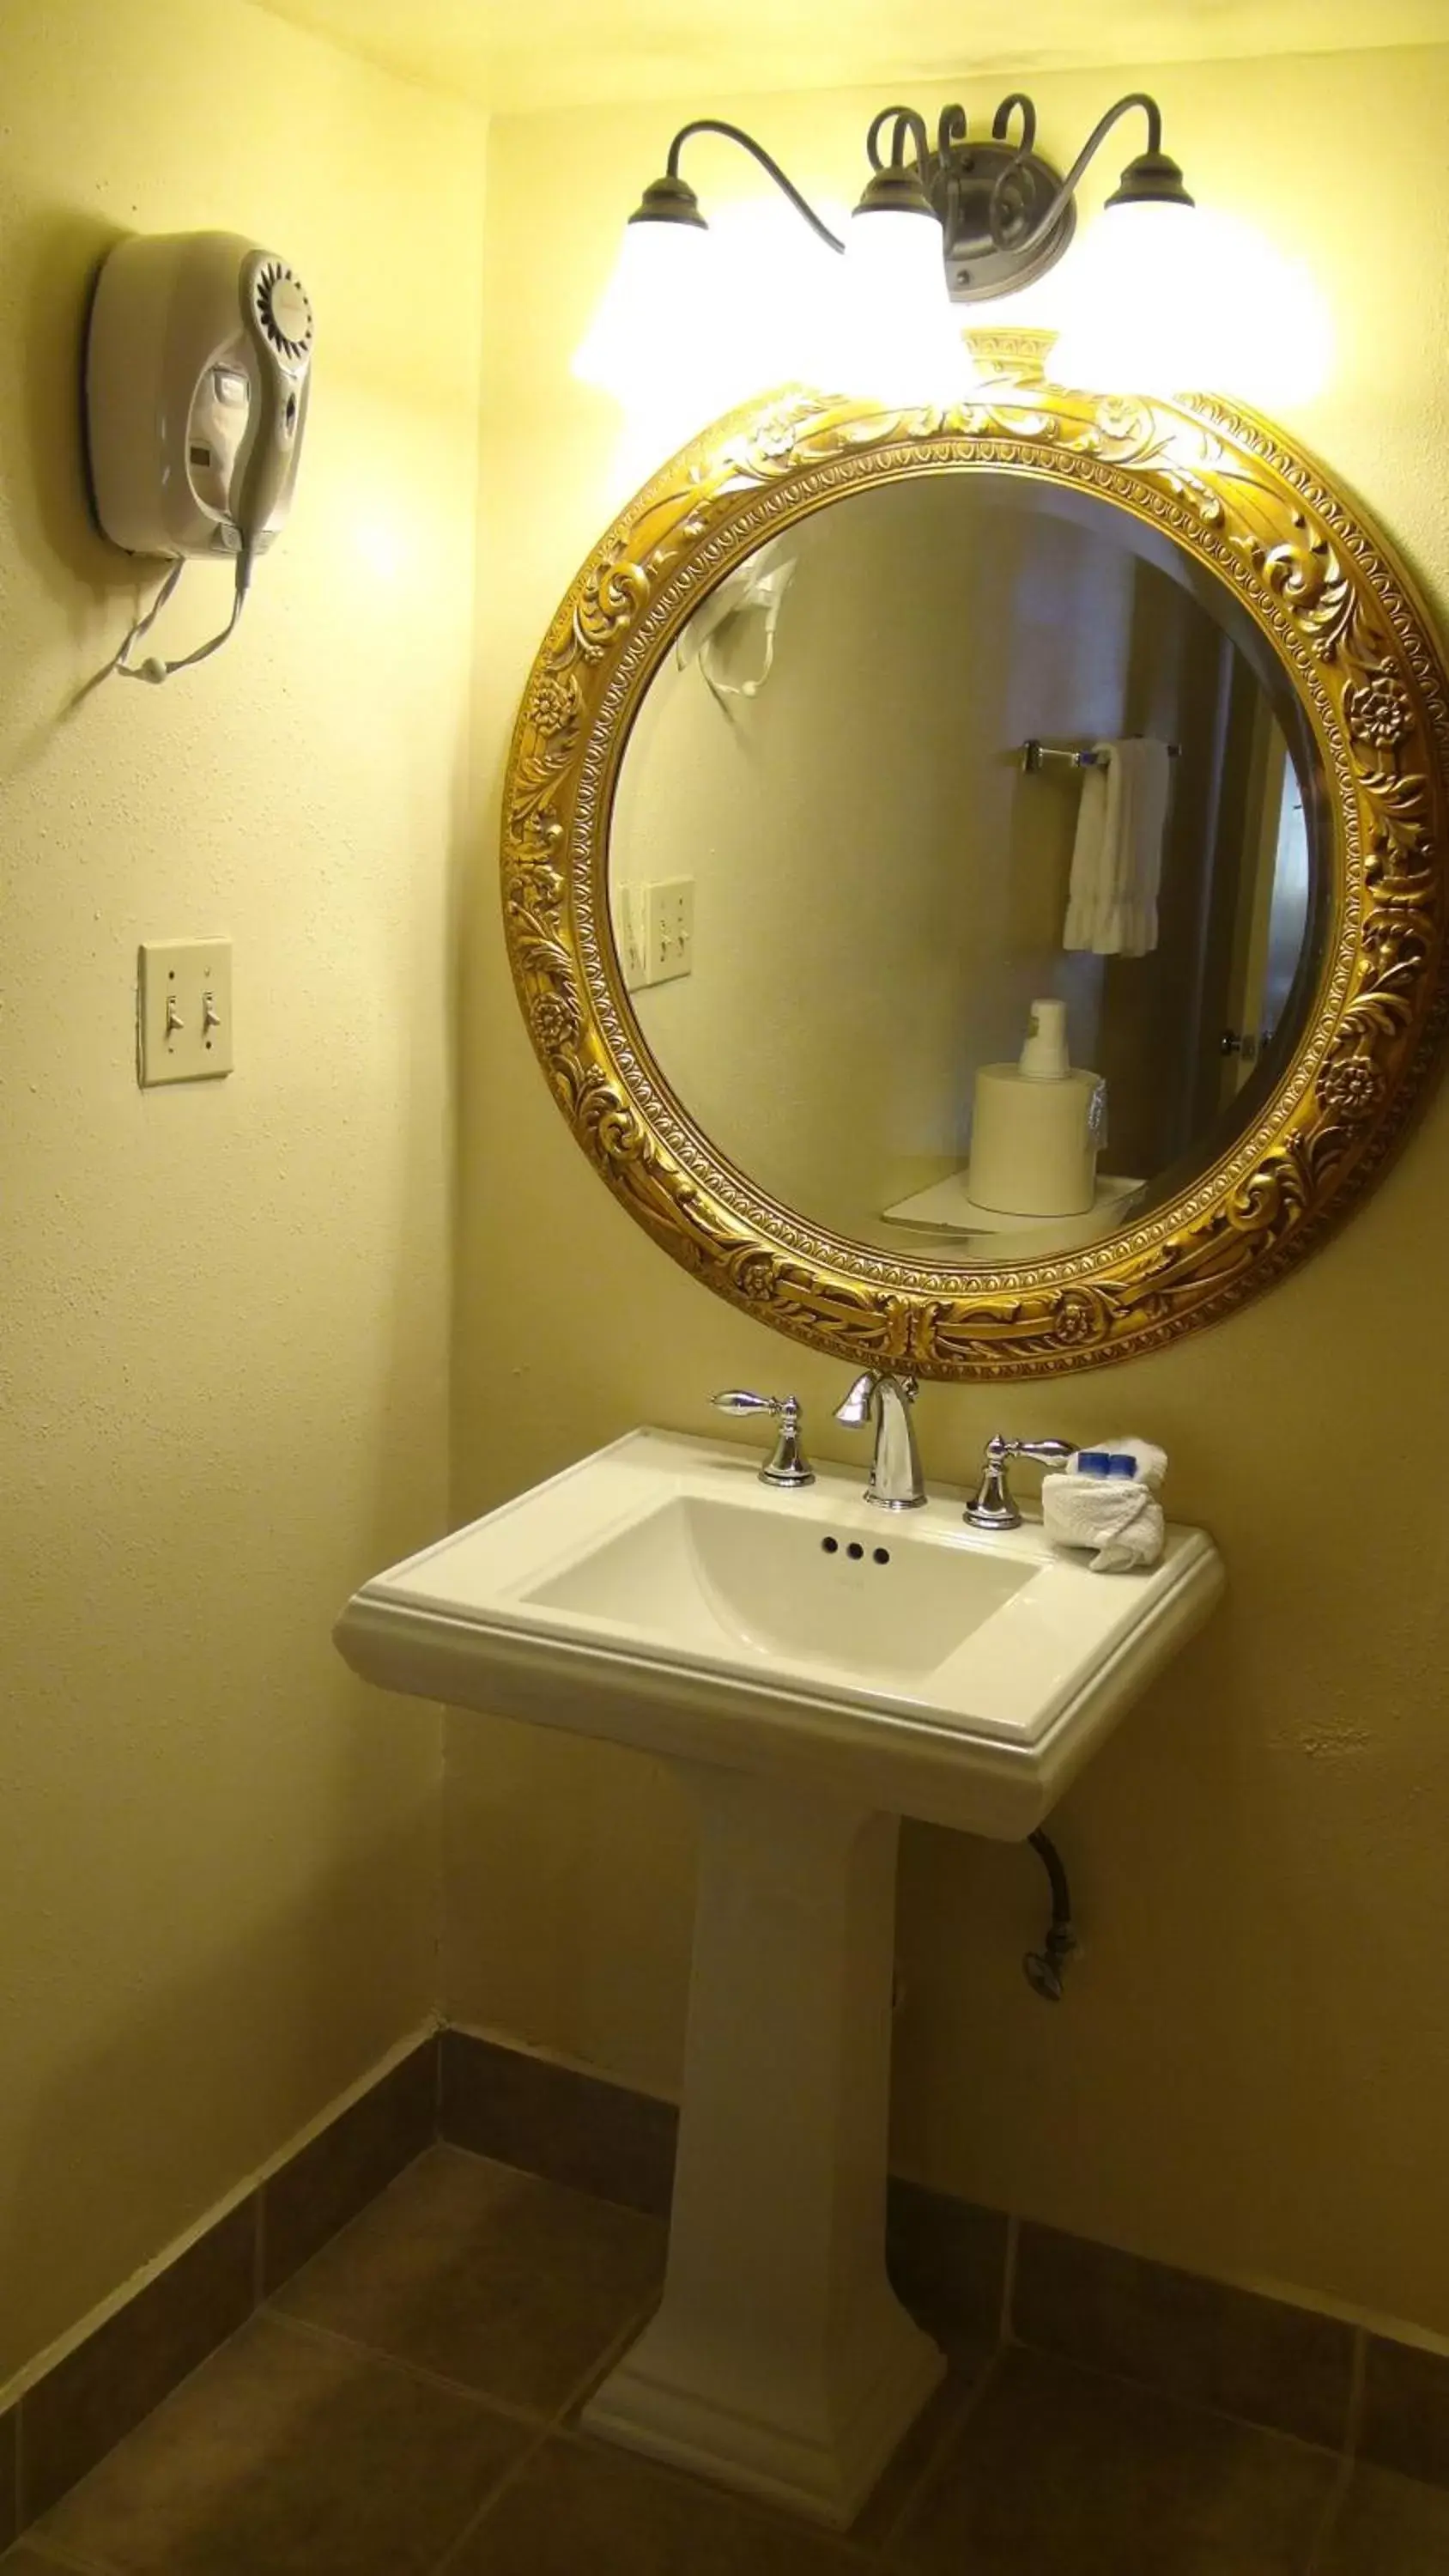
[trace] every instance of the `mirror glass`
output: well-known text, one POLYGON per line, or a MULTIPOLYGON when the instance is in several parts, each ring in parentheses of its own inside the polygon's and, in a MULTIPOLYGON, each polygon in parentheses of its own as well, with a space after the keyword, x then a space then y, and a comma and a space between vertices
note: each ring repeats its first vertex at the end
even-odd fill
POLYGON ((622 759, 609 837, 609 895, 621 971, 646 1048, 687 1115, 756 1187, 821 1228, 894 1253, 974 1268, 1053 1254, 1113 1233, 1187 1186, 1242 1134, 1288 1064, 1312 1001, 1326 926, 1322 777, 1305 721, 1273 651, 1225 586, 1163 534, 1103 499, 1008 473, 943 471, 855 491, 774 536, 703 599, 646 690, 622 759))

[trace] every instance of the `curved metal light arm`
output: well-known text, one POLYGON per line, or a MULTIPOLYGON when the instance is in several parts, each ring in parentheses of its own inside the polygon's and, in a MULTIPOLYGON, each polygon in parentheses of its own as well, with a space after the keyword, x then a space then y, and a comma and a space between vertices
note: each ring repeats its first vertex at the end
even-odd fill
POLYGON ((679 178, 679 158, 684 144, 695 135, 709 133, 731 140, 747 150, 772 179, 820 239, 838 253, 843 253, 845 245, 815 212, 778 163, 746 130, 723 120, 704 118, 690 122, 680 129, 671 142, 667 164, 668 176, 679 178))
POLYGON ((1021 112, 1022 132, 1018 149, 1022 154, 1034 149, 1037 122, 1034 102, 1026 93, 1011 93, 999 104, 993 119, 992 132, 993 140, 1005 141, 1013 109, 1021 112))
POLYGON ((917 110, 897 105, 880 110, 873 119, 867 133, 867 155, 874 170, 878 173, 884 169, 905 167, 905 143, 908 138, 914 146, 917 168, 923 179, 927 176, 930 157, 929 145, 924 121, 917 110), (880 158, 878 137, 887 124, 894 124, 889 164, 880 158))
MULTIPOLYGON (((1028 242, 1044 237, 1075 193, 1083 175, 1108 133, 1122 117, 1137 107, 1145 112, 1148 128, 1148 152, 1160 153, 1162 116, 1157 101, 1146 93, 1131 93, 1118 100, 1099 120, 1061 182, 1055 196, 1039 216, 1029 235, 1017 241, 1007 229, 1002 209, 1014 173, 1011 164, 1003 171, 991 193, 990 218, 992 235, 1000 247, 1026 248, 1028 242)), ((1028 105, 1017 96, 1004 103, 1004 109, 1016 104, 1028 105)), ((1030 148, 1028 142, 1020 148, 1023 153, 1030 148)))

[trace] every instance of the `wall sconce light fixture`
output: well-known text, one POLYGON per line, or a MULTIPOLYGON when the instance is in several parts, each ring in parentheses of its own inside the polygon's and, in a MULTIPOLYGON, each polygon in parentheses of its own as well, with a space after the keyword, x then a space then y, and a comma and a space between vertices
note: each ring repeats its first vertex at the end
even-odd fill
POLYGON ((1147 146, 1128 163, 1109 202, 1115 295, 1125 308, 1139 303, 1146 276, 1160 286, 1161 255, 1146 242, 1193 207, 1179 167, 1162 149, 1161 109, 1146 92, 1123 96, 1102 116, 1063 177, 1035 150, 1036 108, 1024 93, 1014 92, 996 110, 989 137, 973 140, 960 105, 942 110, 933 149, 922 115, 905 105, 884 108, 872 119, 865 143, 872 172, 850 220, 848 243, 829 228, 770 154, 747 130, 706 117, 683 125, 670 144, 665 173, 648 187, 628 224, 618 266, 575 362, 575 374, 627 398, 643 343, 659 344, 661 316, 694 307, 708 291, 707 221, 679 166, 683 147, 698 135, 719 135, 750 153, 822 243, 847 258, 850 301, 865 324, 863 345, 882 357, 866 371, 898 383, 861 383, 851 390, 897 392, 903 400, 949 389, 943 379, 954 364, 958 390, 970 377, 954 305, 975 305, 1024 288, 1056 264, 1073 240, 1077 187, 1109 132, 1126 114, 1141 109, 1147 124, 1147 146))

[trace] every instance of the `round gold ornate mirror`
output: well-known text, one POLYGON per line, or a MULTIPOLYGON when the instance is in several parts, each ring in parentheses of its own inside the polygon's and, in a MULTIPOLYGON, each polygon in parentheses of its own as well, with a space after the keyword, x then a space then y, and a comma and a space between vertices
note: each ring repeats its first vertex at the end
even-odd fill
POLYGON ((657 1242, 704 1283, 783 1332, 848 1360, 943 1378, 1039 1376, 1142 1352, 1227 1313, 1315 1247, 1379 1169, 1429 1068, 1446 1001, 1444 852, 1449 796, 1449 696, 1427 616, 1382 538, 1263 422, 1210 402, 1102 401, 1047 386, 998 342, 990 386, 961 409, 905 413, 793 392, 729 417, 662 470, 609 531, 548 630, 516 729, 505 800, 504 895, 514 976, 549 1083, 602 1176, 657 1242), (1040 1000, 1060 1005, 1075 1068, 1056 1058, 1023 1081, 1013 1062, 1040 1000))

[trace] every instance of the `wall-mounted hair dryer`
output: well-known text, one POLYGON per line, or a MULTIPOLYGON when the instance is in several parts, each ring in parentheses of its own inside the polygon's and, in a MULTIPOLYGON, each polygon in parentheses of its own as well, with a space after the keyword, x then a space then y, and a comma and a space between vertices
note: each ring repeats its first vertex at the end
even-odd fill
POLYGON ((124 239, 106 258, 97 280, 86 359, 86 418, 91 482, 97 515, 105 534, 128 551, 175 558, 156 600, 127 636, 112 666, 123 674, 158 681, 214 652, 236 627, 256 560, 280 532, 290 505, 306 418, 314 334, 313 307, 288 263, 242 237, 216 231, 124 239), (235 558, 236 582, 232 615, 224 632, 172 664, 153 657, 136 666, 128 656, 172 593, 186 558, 221 555, 235 558))

